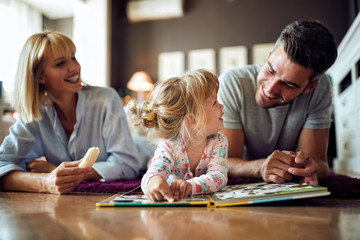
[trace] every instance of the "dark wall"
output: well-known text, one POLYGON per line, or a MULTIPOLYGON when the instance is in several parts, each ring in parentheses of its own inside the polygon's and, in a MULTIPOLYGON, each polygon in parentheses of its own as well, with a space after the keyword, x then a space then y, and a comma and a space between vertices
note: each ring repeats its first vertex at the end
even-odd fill
POLYGON ((129 23, 126 18, 126 1, 112 0, 111 5, 112 32, 111 43, 111 86, 123 93, 127 82, 135 71, 143 70, 149 73, 153 80, 157 80, 158 65, 157 61, 159 53, 169 51, 183 51, 185 55, 185 68, 187 68, 187 54, 189 50, 207 48, 215 48, 217 56, 219 47, 243 45, 248 46, 248 62, 251 63, 251 48, 252 44, 274 42, 283 28, 289 23, 299 19, 317 19, 324 23, 334 34, 337 44, 340 43, 355 15, 353 0, 278 0, 274 1, 264 0, 184 0, 185 16, 181 18, 133 23, 129 23))

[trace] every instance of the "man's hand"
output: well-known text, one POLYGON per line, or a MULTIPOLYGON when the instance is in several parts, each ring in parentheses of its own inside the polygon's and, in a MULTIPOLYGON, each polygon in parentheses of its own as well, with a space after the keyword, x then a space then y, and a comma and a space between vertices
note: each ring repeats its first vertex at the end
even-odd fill
POLYGON ((294 177, 287 170, 291 167, 298 168, 302 168, 302 165, 295 162, 295 157, 292 155, 287 151, 282 151, 276 150, 269 156, 263 162, 260 170, 260 174, 264 181, 268 182, 283 183, 287 181, 291 181, 294 177))
POLYGON ((154 175, 156 176, 151 177, 148 183, 148 185, 145 191, 145 194, 148 199, 152 201, 160 201, 164 199, 164 197, 167 201, 172 202, 173 202, 178 199, 176 198, 175 198, 169 186, 166 181, 163 177, 159 175, 154 175))
POLYGON ((296 177, 298 181, 314 185, 318 185, 318 178, 317 173, 318 167, 316 162, 312 158, 308 156, 303 152, 299 151, 297 154, 291 151, 283 151, 275 150, 263 163, 260 171, 262 177, 264 181, 269 182, 282 183, 293 180, 296 177))
POLYGON ((288 168, 288 172, 295 176, 299 176, 300 178, 300 182, 308 183, 309 184, 314 185, 318 185, 318 174, 317 176, 318 169, 318 165, 315 160, 314 160, 309 156, 300 150, 299 152, 291 154, 291 155, 294 159, 295 163, 303 166, 302 168, 294 167, 295 166, 288 168))

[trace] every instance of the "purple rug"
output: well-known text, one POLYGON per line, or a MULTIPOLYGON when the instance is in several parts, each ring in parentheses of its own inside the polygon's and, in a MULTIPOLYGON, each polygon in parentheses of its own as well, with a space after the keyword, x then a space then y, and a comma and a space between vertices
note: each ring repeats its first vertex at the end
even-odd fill
MULTIPOLYGON (((360 178, 352 178, 347 176, 330 173, 326 179, 320 181, 320 185, 328 188, 331 193, 330 198, 345 198, 349 199, 360 198, 360 178)), ((79 184, 73 191, 76 192, 88 192, 107 193, 111 193, 124 192, 129 191, 139 186, 141 182, 141 179, 136 179, 134 180, 119 180, 107 182, 101 182, 97 180, 85 181, 79 184)), ((258 178, 230 178, 228 182, 229 185, 244 183, 248 183, 261 182, 262 180, 258 178)))

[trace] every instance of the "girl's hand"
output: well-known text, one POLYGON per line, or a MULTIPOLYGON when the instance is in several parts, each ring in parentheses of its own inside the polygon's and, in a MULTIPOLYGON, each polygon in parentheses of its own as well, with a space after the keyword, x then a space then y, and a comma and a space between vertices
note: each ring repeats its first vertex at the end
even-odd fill
POLYGON ((72 162, 64 162, 62 163, 50 173, 45 175, 45 176, 42 180, 42 188, 43 192, 59 194, 64 194, 69 192, 73 190, 79 183, 87 178, 92 172, 91 168, 79 168, 77 167, 80 161, 76 161, 72 162))
POLYGON ((188 197, 192 192, 192 185, 188 182, 184 180, 179 179, 171 181, 170 190, 173 193, 174 197, 178 199, 178 198, 182 199, 188 197))
POLYGON ((166 181, 163 177, 159 175, 154 175, 156 176, 151 177, 148 183, 148 185, 145 191, 145 194, 148 199, 152 201, 160 201, 164 199, 164 197, 167 201, 172 202, 176 200, 170 190, 170 188, 166 181))

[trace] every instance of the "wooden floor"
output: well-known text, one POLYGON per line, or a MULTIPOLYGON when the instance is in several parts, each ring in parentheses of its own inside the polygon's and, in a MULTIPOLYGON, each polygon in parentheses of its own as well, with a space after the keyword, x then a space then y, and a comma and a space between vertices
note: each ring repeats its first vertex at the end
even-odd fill
POLYGON ((0 239, 105 239, 223 239, 288 239, 326 240, 339 239, 359 239, 360 233, 360 199, 351 200, 341 199, 317 198, 280 202, 263 205, 256 205, 226 208, 185 207, 177 208, 96 208, 96 203, 110 196, 110 194, 94 194, 78 193, 65 195, 7 192, 0 192, 0 239))

